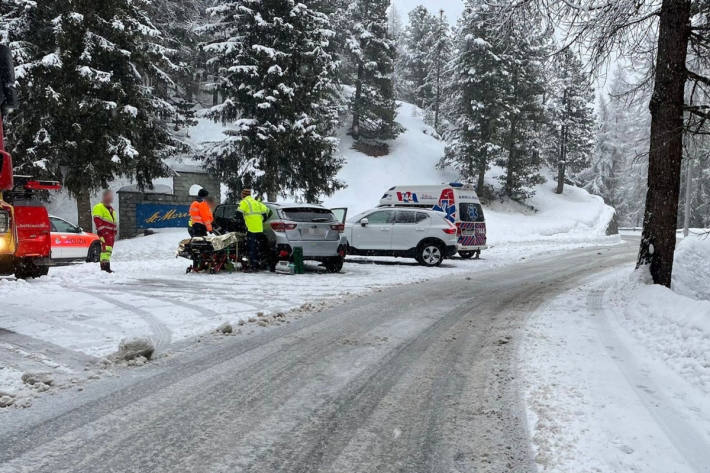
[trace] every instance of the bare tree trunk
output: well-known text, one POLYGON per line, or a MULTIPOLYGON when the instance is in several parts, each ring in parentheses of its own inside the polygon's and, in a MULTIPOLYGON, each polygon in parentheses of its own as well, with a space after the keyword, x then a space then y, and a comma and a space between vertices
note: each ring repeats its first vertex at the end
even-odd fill
POLYGON ((83 191, 77 195, 76 200, 77 204, 78 220, 78 225, 87 231, 92 231, 93 225, 92 211, 91 207, 90 194, 88 191, 83 191))
POLYGON ((564 183, 566 171, 566 160, 567 150, 566 143, 567 135, 566 126, 562 124, 560 132, 560 145, 558 161, 558 170, 556 194, 562 194, 564 190, 564 183))
POLYGON ((688 238, 691 215, 692 187, 693 175, 693 161, 689 159, 687 163, 687 168, 685 188, 684 222, 683 231, 683 236, 688 238))
POLYGON ((654 283, 670 287, 676 238, 676 230, 681 174, 683 129, 684 90, 687 77, 686 64, 687 50, 690 32, 690 0, 663 0, 660 13, 654 90, 649 107, 652 116, 649 157, 648 187, 642 237, 637 267, 649 265, 654 283))
POLYGON ((516 141, 516 123, 514 118, 511 122, 510 134, 509 139, 508 159, 506 173, 506 177, 505 194, 510 197, 512 197, 513 191, 515 184, 514 171, 516 163, 515 143, 516 141))
POLYGON ((358 65, 353 106, 353 118, 351 132, 352 135, 355 140, 359 140, 360 130, 360 112, 362 92, 362 79, 364 71, 361 61, 358 65))
POLYGON ((479 168, 478 172, 477 181, 477 185, 476 190, 479 195, 483 194, 485 182, 485 170, 483 170, 479 168))
MULTIPOLYGON (((438 38, 439 47, 437 57, 436 85, 436 95, 434 123, 434 128, 437 133, 439 132, 439 116, 440 110, 441 88, 441 64, 442 60, 441 55, 441 37, 438 38)), ((443 21, 444 10, 442 8, 439 13, 440 15, 440 22, 444 22, 443 21)), ((442 26, 438 25, 440 32, 442 26)))

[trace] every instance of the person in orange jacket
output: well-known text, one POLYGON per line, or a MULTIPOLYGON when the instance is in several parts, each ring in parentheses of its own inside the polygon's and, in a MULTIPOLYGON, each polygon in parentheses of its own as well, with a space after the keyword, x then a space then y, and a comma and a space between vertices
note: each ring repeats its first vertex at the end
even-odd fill
POLYGON ((190 219, 189 232, 192 237, 203 237, 213 230, 212 224, 214 220, 208 191, 204 189, 200 189, 196 200, 191 204, 189 212, 190 214, 190 219))

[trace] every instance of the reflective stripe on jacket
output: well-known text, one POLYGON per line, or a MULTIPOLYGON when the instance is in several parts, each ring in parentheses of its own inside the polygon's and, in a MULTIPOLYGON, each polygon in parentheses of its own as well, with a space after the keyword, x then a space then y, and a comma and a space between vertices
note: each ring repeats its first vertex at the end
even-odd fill
POLYGON ((97 233, 101 237, 105 238, 110 236, 111 237, 115 236, 117 229, 117 219, 113 208, 102 203, 98 203, 93 207, 92 214, 97 233))
POLYGON ((189 213, 190 213, 191 224, 204 224, 208 231, 212 231, 213 214, 208 203, 202 200, 197 200, 191 204, 189 213))
POLYGON ((246 226, 250 233, 263 233, 263 216, 269 212, 269 208, 265 205, 255 199, 251 196, 247 196, 239 203, 239 210, 243 213, 246 226))

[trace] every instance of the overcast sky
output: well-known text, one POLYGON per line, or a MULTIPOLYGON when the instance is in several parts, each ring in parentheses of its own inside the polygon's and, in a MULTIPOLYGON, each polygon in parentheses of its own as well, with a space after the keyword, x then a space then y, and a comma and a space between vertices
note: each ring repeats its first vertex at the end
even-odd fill
POLYGON ((463 10, 463 0, 393 0, 393 2, 400 15, 405 23, 407 22, 407 16, 410 11, 420 4, 425 6, 428 9, 433 12, 443 9, 451 24, 453 25, 463 10))

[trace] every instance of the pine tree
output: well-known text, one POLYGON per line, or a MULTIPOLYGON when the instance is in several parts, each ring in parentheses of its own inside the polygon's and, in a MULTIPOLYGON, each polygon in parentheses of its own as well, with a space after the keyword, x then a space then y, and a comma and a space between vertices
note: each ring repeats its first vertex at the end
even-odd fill
POLYGON ((505 154, 496 162, 506 171, 501 177, 504 195, 516 199, 525 199, 533 193, 532 186, 545 182, 539 172, 542 164, 541 149, 541 131, 546 123, 542 103, 542 97, 545 91, 544 63, 549 54, 550 38, 540 30, 538 18, 529 18, 525 20, 510 18, 497 33, 500 41, 507 46, 500 57, 506 65, 507 78, 505 96, 506 136, 504 142, 505 154))
POLYGON ((589 75, 584 75, 582 61, 571 50, 566 49, 553 59, 552 66, 555 76, 551 90, 547 95, 551 97, 547 105, 551 130, 549 142, 553 147, 547 158, 551 167, 558 167, 556 193, 561 194, 564 188, 565 180, 569 174, 573 175, 582 171, 589 166, 593 148, 595 119, 593 107, 595 98, 589 75))
POLYGON ((354 0, 350 5, 348 12, 349 26, 345 43, 349 58, 355 69, 355 91, 350 103, 353 117, 351 132, 355 140, 381 140, 394 139, 401 131, 401 127, 396 122, 396 106, 392 76, 396 52, 395 44, 388 34, 387 10, 389 5, 389 0, 354 0))
POLYGON ((605 202, 615 208, 620 226, 640 226, 642 222, 645 198, 645 184, 648 171, 646 153, 648 148, 650 115, 648 110, 646 97, 638 97, 634 100, 628 96, 628 87, 621 69, 617 69, 611 82, 609 92, 601 101, 597 133, 593 159, 591 168, 579 175, 588 191, 604 198, 605 202))
POLYGON ((399 89, 402 95, 402 99, 415 104, 421 108, 426 108, 432 103, 434 94, 431 81, 429 80, 432 68, 432 31, 437 27, 436 18, 421 4, 411 11, 408 16, 409 21, 403 33, 401 54, 398 58, 397 65, 399 80, 399 89))
POLYGON ((107 185, 118 176, 132 177, 141 186, 150 186, 152 179, 165 173, 162 157, 172 142, 166 130, 166 123, 157 119, 159 98, 144 83, 150 63, 144 48, 147 37, 160 35, 141 9, 143 2, 136 0, 59 0, 38 6, 30 2, 26 5, 28 22, 9 34, 20 32, 24 45, 18 73, 22 103, 8 127, 15 156, 21 170, 41 167, 50 175, 62 178, 64 186, 77 200, 80 226, 91 227, 89 194, 107 185))
POLYGON ((620 160, 623 155, 615 139, 615 127, 609 102, 605 97, 601 97, 599 108, 599 121, 596 132, 594 154, 590 168, 581 178, 586 179, 585 188, 590 193, 601 196, 607 204, 614 207, 618 206, 617 182, 620 178, 619 173, 621 167, 620 160))
POLYGON ((448 66, 453 54, 453 45, 451 35, 450 27, 443 10, 440 10, 439 15, 435 22, 434 27, 430 33, 428 38, 424 43, 428 45, 427 58, 427 62, 429 66, 429 71, 427 75, 426 80, 432 92, 432 99, 427 105, 427 110, 432 116, 431 123, 436 131, 440 133, 441 127, 440 119, 442 102, 444 101, 443 90, 449 74, 448 66))
POLYGON ((236 0, 210 9, 216 20, 209 30, 218 39, 205 47, 211 62, 218 67, 219 86, 225 98, 223 102, 207 111, 206 116, 229 125, 226 139, 210 147, 207 152, 207 164, 216 170, 234 195, 250 184, 274 201, 280 195, 301 193, 307 201, 314 201, 322 194, 330 194, 342 185, 334 178, 342 162, 336 155, 337 142, 333 137, 337 123, 337 102, 334 95, 336 63, 327 50, 332 33, 327 16, 293 0, 236 0))
POLYGON ((480 2, 469 1, 460 20, 456 40, 451 81, 446 85, 447 107, 447 117, 450 123, 446 136, 448 145, 440 166, 453 166, 464 180, 477 179, 477 191, 482 195, 485 190, 485 174, 493 161, 501 158, 505 142, 507 84, 509 77, 503 55, 506 46, 497 40, 497 31, 492 27, 496 12, 480 2))

